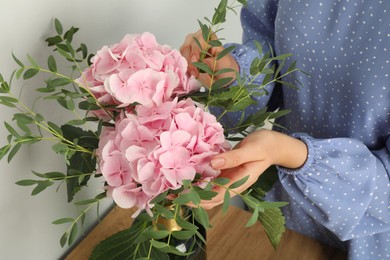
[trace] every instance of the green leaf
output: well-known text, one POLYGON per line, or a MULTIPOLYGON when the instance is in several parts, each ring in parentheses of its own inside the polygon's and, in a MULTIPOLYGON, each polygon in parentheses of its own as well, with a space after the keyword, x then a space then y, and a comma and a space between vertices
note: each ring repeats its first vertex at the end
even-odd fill
POLYGON ((66 243, 66 242, 68 239, 68 233, 66 232, 61 236, 60 243, 61 247, 64 247, 66 243))
POLYGON ((18 69, 16 73, 16 79, 20 79, 21 76, 24 71, 25 68, 23 67, 19 69, 18 69))
POLYGON ((213 72, 208 66, 208 65, 202 62, 193 62, 192 64, 199 69, 202 73, 206 73, 210 75, 214 74, 213 73, 213 72))
POLYGON ((17 131, 9 124, 6 122, 4 122, 4 124, 7 129, 11 135, 19 138, 21 137, 17 131))
POLYGON ((64 37, 69 43, 72 42, 74 34, 79 30, 79 29, 72 26, 66 33, 65 31, 64 37))
POLYGON ((51 131, 55 131, 51 133, 54 135, 57 134, 62 136, 63 134, 62 130, 57 125, 52 122, 48 122, 49 128, 50 126, 51 131))
POLYGON ((222 69, 217 71, 214 75, 217 76, 222 74, 231 72, 235 72, 235 70, 231 68, 224 68, 222 69))
POLYGON ((0 93, 8 93, 10 90, 9 84, 6 82, 2 82, 0 86, 1 86, 0 91, 0 93))
POLYGON ((1 73, 0 74, 0 83, 4 82, 4 79, 1 73))
POLYGON ((28 179, 24 179, 26 180, 21 180, 16 182, 15 184, 22 186, 31 186, 37 184, 37 181, 36 180, 28 179))
POLYGON ((69 125, 82 125, 86 123, 84 120, 80 120, 79 119, 75 120, 71 120, 66 123, 69 125))
POLYGON ((217 192, 210 190, 198 190, 197 192, 201 200, 210 200, 218 194, 217 192))
POLYGON ((39 69, 39 65, 38 64, 32 57, 32 55, 31 57, 28 53, 27 56, 27 57, 29 61, 34 68, 39 69))
POLYGON ((191 254, 193 252, 184 253, 180 251, 175 247, 168 244, 164 242, 162 242, 155 240, 151 240, 150 242, 152 245, 154 247, 165 253, 178 255, 181 256, 187 256, 191 254))
POLYGON ((55 29, 58 34, 61 35, 63 31, 63 27, 60 21, 56 18, 54 20, 55 29))
POLYGON ((160 215, 164 218, 166 219, 170 219, 174 218, 174 213, 165 207, 159 204, 155 204, 155 208, 160 215))
POLYGON ((26 124, 30 124, 33 123, 34 119, 29 116, 25 114, 21 113, 16 113, 18 114, 14 114, 13 120, 17 120, 16 121, 26 124))
POLYGON ((52 150, 57 153, 60 154, 66 154, 69 150, 69 149, 68 145, 61 143, 57 143, 52 146, 52 150))
POLYGON ((151 204, 159 203, 159 202, 163 201, 166 197, 168 193, 168 191, 166 191, 162 193, 157 196, 150 201, 151 204))
POLYGON ((65 51, 60 48, 57 48, 57 52, 67 59, 67 60, 71 60, 73 59, 71 55, 67 54, 69 53, 65 51))
POLYGON ((220 177, 213 180, 213 181, 215 184, 223 186, 229 183, 230 181, 230 179, 228 178, 222 177, 220 177))
POLYGON ((255 209, 252 214, 250 218, 246 224, 245 227, 249 227, 254 225, 257 221, 258 220, 259 212, 257 209, 255 209))
POLYGON ((78 232, 78 227, 77 223, 74 223, 71 229, 68 240, 68 245, 72 245, 76 239, 78 232))
POLYGON ((259 212, 258 220, 261 222, 274 248, 276 249, 277 245, 278 245, 285 230, 285 220, 283 215, 280 209, 278 208, 269 208, 271 209, 267 209, 263 212, 259 212))
POLYGON ((18 101, 18 99, 12 97, 4 96, 0 96, 0 100, 1 102, 12 103, 17 103, 18 101))
POLYGON ((197 226, 184 219, 180 217, 177 217, 175 220, 179 226, 186 230, 196 231, 198 228, 197 226))
POLYGON ((52 172, 42 173, 44 174, 40 173, 36 172, 37 171, 32 171, 34 175, 35 175, 42 178, 51 179, 64 179, 66 177, 65 174, 64 174, 60 172, 52 172))
POLYGON ((237 46, 230 46, 226 48, 217 55, 216 60, 219 60, 225 56, 233 51, 236 47, 237 46))
POLYGON ((194 230, 182 230, 180 231, 173 231, 172 233, 173 237, 175 237, 177 239, 181 240, 185 240, 189 239, 193 236, 195 235, 196 231, 194 230))
POLYGON ((11 147, 10 145, 7 145, 0 148, 0 160, 9 152, 11 147))
POLYGON ((47 88, 37 88, 36 91, 38 92, 47 93, 51 93, 55 91, 55 88, 51 88, 45 87, 47 88))
POLYGON ((80 205, 78 206, 82 205, 86 205, 95 203, 99 200, 95 199, 87 199, 85 200, 80 201, 73 203, 76 205, 80 205))
POLYGON ((68 78, 57 78, 47 81, 47 85, 48 87, 52 87, 56 88, 54 87, 64 86, 69 84, 72 83, 72 80, 68 78))
MULTIPOLYGON (((133 225, 129 228, 119 232, 108 238, 97 245, 94 249, 90 257, 90 260, 104 260, 109 259, 114 260, 131 259, 135 259, 144 258, 149 256, 150 243, 148 240, 138 244, 137 239, 147 227, 143 221, 134 221, 133 225)), ((159 251, 155 247, 151 247, 150 255, 149 259, 170 260, 167 254, 159 251)))
POLYGON ((8 107, 15 107, 17 106, 13 103, 11 103, 4 101, 0 100, 0 104, 8 107))
POLYGON ((35 116, 34 120, 38 122, 40 122, 44 121, 44 117, 40 114, 38 112, 35 116))
POLYGON ((20 149, 22 145, 21 143, 17 143, 11 150, 8 155, 8 158, 7 159, 8 163, 11 162, 11 161, 20 149))
POLYGON ((62 36, 57 35, 59 36, 50 37, 45 40, 48 44, 48 46, 53 46, 62 42, 64 40, 60 37, 62 36))
POLYGON ((24 67, 24 65, 12 52, 12 56, 14 60, 20 67, 24 67))
POLYGON ((48 58, 48 66, 49 70, 55 73, 56 71, 57 73, 57 66, 56 61, 53 55, 50 55, 48 58))
POLYGON ((79 49, 81 50, 83 59, 86 59, 88 55, 88 51, 87 47, 83 42, 82 44, 81 42, 80 47, 79 49))
POLYGON ((213 82, 212 87, 211 85, 211 89, 218 89, 226 86, 231 82, 233 78, 231 77, 223 77, 225 78, 221 78, 213 82))
POLYGON ((174 204, 183 205, 184 205, 192 201, 193 201, 194 197, 193 194, 188 192, 189 193, 180 193, 178 197, 176 197, 173 201, 174 204))
POLYGON ((33 190, 31 194, 33 196, 38 194, 50 186, 54 184, 54 182, 50 181, 46 180, 48 181, 37 181, 37 185, 33 190))
POLYGON ((228 189, 226 189, 224 196, 223 204, 222 209, 222 213, 225 214, 228 210, 230 206, 230 204, 231 198, 230 193, 228 189))
POLYGON ((235 182, 229 186, 229 189, 233 189, 237 188, 241 186, 248 180, 249 176, 248 174, 247 176, 246 176, 243 178, 235 182))
POLYGON ((39 70, 40 69, 33 68, 29 68, 31 69, 26 70, 23 75, 23 79, 25 80, 29 79, 33 77, 37 74, 38 74, 39 70))
POLYGON ((76 221, 72 218, 62 218, 55 220, 51 223, 56 225, 61 224, 70 223, 76 221))
POLYGON ((201 207, 191 209, 193 210, 195 219, 204 227, 207 229, 210 226, 209 221, 209 217, 205 209, 201 207))
POLYGON ((292 111, 290 110, 282 110, 275 112, 271 113, 268 119, 274 119, 279 118, 288 114, 292 111))

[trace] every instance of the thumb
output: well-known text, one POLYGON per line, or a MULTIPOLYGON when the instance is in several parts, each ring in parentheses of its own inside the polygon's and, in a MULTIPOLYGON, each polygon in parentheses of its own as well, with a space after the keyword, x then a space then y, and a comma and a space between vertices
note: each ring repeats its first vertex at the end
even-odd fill
POLYGON ((219 154, 211 160, 211 165, 214 169, 218 169, 222 170, 224 169, 233 168, 249 162, 261 160, 258 158, 258 154, 255 153, 250 151, 244 147, 239 147, 239 148, 219 154))

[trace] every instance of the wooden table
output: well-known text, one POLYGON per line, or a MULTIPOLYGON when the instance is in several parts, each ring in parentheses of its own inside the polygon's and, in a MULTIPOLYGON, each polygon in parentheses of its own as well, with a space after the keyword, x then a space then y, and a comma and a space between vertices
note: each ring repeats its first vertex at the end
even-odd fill
MULTIPOLYGON (((227 214, 223 216, 219 206, 209 211, 210 221, 213 227, 207 231, 207 250, 208 260, 250 260, 254 259, 259 260, 280 260, 285 259, 292 260, 297 259, 301 260, 346 259, 346 255, 333 248, 321 244, 295 232, 288 230, 284 233, 280 244, 277 250, 274 250, 268 239, 264 230, 259 223, 249 228, 243 227, 251 215, 247 212, 231 205, 227 214)), ((65 258, 67 260, 82 260, 87 259, 96 245, 102 240, 121 230, 130 226, 132 222, 131 216, 134 211, 133 209, 125 210, 115 206, 108 214, 65 258)))

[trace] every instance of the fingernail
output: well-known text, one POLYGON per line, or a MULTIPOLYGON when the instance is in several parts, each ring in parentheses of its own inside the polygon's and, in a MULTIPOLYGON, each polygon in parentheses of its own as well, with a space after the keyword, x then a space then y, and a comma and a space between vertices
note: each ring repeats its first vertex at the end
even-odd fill
POLYGON ((222 167, 225 163, 225 159, 223 158, 216 158, 211 160, 211 164, 213 168, 218 168, 222 167))
POLYGON ((193 62, 197 61, 197 59, 196 55, 194 55, 192 56, 190 61, 193 62))

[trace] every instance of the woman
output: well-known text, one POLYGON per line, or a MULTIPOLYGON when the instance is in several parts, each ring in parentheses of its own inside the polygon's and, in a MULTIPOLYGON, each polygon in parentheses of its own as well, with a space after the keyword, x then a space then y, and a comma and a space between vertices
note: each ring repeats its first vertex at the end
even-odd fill
MULTIPOLYGON (((277 122, 289 130, 284 133, 268 130, 257 131, 247 137, 233 150, 217 156, 212 161, 213 168, 219 169, 234 182, 247 175, 251 176, 246 184, 235 191, 242 192, 255 182, 261 173, 272 164, 277 165, 280 182, 276 183, 267 196, 269 200, 289 201, 289 205, 283 208, 287 227, 316 239, 347 250, 350 259, 390 259, 390 126, 389 122, 390 112, 390 2, 382 0, 368 1, 326 1, 250 0, 240 15, 243 28, 243 44, 237 44, 231 55, 217 61, 217 68, 231 67, 239 70, 241 74, 249 75, 250 62, 258 55, 253 40, 260 42, 265 49, 269 42, 277 53, 293 53, 298 66, 311 76, 300 74, 293 75, 304 85, 299 91, 285 87, 270 102, 269 97, 257 97, 260 108, 266 104, 292 110, 292 112, 277 122)), ((201 38, 199 32, 187 37, 180 51, 190 63, 199 59, 199 50, 192 37, 201 38)), ((223 201, 223 191, 211 201, 202 205, 210 209, 223 201)), ((210 81, 207 75, 198 73, 194 67, 189 66, 190 72, 206 83, 210 81)), ((223 120, 239 120, 238 115, 230 114, 223 120)), ((211 49, 212 54, 220 53, 223 47, 211 49)), ((251 106, 248 112, 255 110, 257 106, 251 106)), ((211 64, 214 60, 209 57, 207 61, 211 64)))

